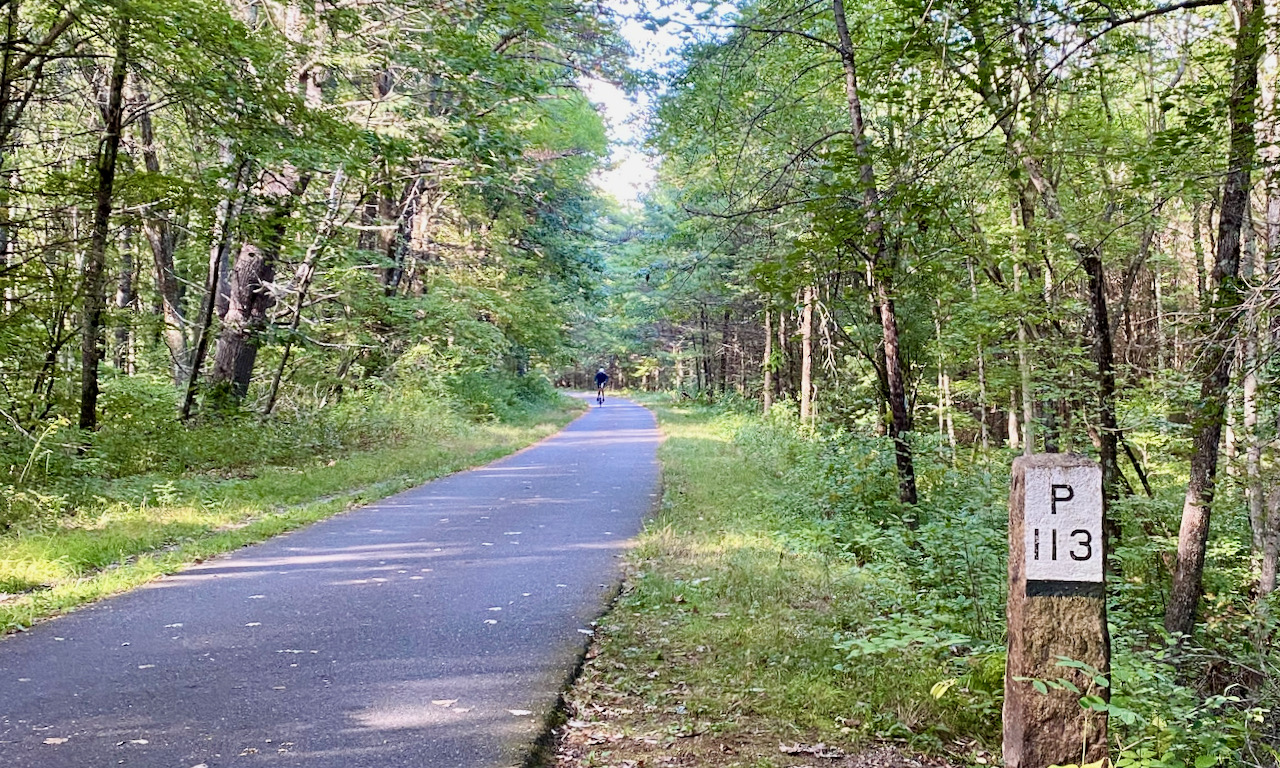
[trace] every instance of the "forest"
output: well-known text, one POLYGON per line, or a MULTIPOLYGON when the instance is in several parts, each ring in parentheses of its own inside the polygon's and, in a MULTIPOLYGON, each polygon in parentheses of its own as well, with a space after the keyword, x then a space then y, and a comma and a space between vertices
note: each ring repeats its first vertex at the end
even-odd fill
MULTIPOLYGON (((919 596, 909 601, 930 626, 998 642, 1002 622, 979 606, 1002 590, 1007 462, 1019 452, 1077 452, 1096 458, 1103 468, 1114 672, 1109 701, 1086 702, 1111 712, 1117 765, 1274 765, 1277 758, 1275 595, 1280 516, 1276 481, 1276 282, 1280 227, 1276 94, 1280 41, 1280 5, 1259 3, 788 2, 762 0, 698 18, 653 12, 653 26, 686 25, 692 38, 655 101, 648 148, 659 161, 659 179, 641 210, 609 219, 620 245, 610 262, 607 319, 592 341, 611 348, 628 384, 678 392, 676 398, 769 412, 765 422, 806 434, 783 472, 824 526, 822 538, 855 561, 894 556, 919 596), (919 555, 868 542, 867 520, 924 550, 919 555), (949 578, 940 559, 962 537, 968 578, 949 578)), ((862 662, 876 646, 882 663, 902 665, 894 631, 868 632, 852 646, 862 662)), ((746 451, 770 467, 778 449, 751 428, 741 434, 746 451)), ((903 609, 902 596, 885 586, 884 614, 903 609)))
MULTIPOLYGON (((120 488, 143 508, 183 496, 179 477, 222 477, 435 434, 440 423, 513 422, 606 365, 618 386, 671 394, 676 407, 707 407, 746 420, 734 439, 790 485, 783 502, 850 568, 888 557, 904 581, 880 607, 886 616, 914 610, 915 636, 878 624, 834 642, 863 664, 935 663, 967 669, 935 697, 974 718, 950 726, 989 738, 999 710, 973 675, 999 654, 1008 462, 1021 452, 1076 452, 1103 467, 1114 661, 1110 696, 1084 703, 1111 712, 1117 765, 1275 765, 1280 755, 1280 676, 1276 584, 1280 547, 1280 305, 1280 115, 1280 5, 1272 0, 1184 0, 1165 4, 1002 0, 754 0, 716 6, 654 2, 625 10, 626 21, 682 41, 674 64, 637 65, 619 8, 574 0, 5 0, 0 58, 0 456, 0 535, 63 537, 90 508, 107 515, 120 488), (583 92, 592 79, 651 94, 645 148, 658 180, 636 205, 609 199, 593 180, 611 157, 606 119, 583 92), (946 552, 967 562, 967 578, 954 580, 937 561, 946 552)), ((26 595, 49 587, 44 575, 0 578, 0 592, 26 595)))
MULTIPOLYGON (((0 246, 4 300, 0 361, 5 450, 21 467, 35 439, 99 461, 107 475, 132 472, 159 454, 193 465, 233 459, 235 442, 201 448, 190 436, 204 426, 234 423, 291 424, 332 410, 348 398, 392 399, 405 390, 431 391, 473 415, 486 415, 547 394, 546 384, 521 378, 532 367, 564 362, 567 325, 594 295, 602 254, 589 234, 598 204, 587 178, 608 151, 602 122, 575 83, 583 73, 623 80, 624 45, 592 5, 539 3, 133 2, 20 2, 6 2, 0 102, 0 246)), ((25 514, 10 500, 0 517, 7 525, 25 514)))

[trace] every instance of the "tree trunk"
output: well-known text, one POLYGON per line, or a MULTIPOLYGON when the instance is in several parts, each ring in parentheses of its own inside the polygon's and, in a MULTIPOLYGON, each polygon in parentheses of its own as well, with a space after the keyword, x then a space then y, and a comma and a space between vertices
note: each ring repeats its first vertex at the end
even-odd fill
POLYGON ((697 378, 699 391, 704 392, 709 389, 711 380, 708 345, 709 345, 707 324, 706 309, 704 304, 700 310, 700 347, 697 378))
POLYGON ((729 330, 731 317, 730 310, 726 308, 723 314, 721 333, 719 362, 720 390, 723 394, 728 392, 730 337, 729 330))
POLYGON ((336 222, 342 195, 342 188, 345 178, 342 171, 338 170, 334 175, 329 190, 327 212, 320 228, 295 276, 296 297, 289 329, 289 334, 270 388, 267 403, 263 410, 263 416, 269 416, 274 409, 280 386, 300 324, 307 294, 313 278, 317 264, 330 242, 336 222))
POLYGON ((1280 559, 1280 486, 1272 489, 1267 505, 1267 526, 1264 533, 1258 593, 1258 601, 1260 605, 1266 605, 1266 598, 1276 590, 1278 563, 1280 559))
MULTIPOLYGON (((1258 261, 1259 277, 1264 280, 1275 272, 1280 252, 1280 115, 1277 111, 1280 85, 1280 1, 1265 0, 1263 9, 1266 53, 1260 75, 1263 139, 1259 152, 1263 168, 1266 197, 1265 222, 1266 249, 1258 261)), ((1266 607, 1268 597, 1275 591, 1277 579, 1277 561, 1280 557, 1280 490, 1276 490, 1266 501, 1261 521, 1261 558, 1257 605, 1266 607)), ((1263 334, 1260 321, 1256 330, 1259 343, 1270 351, 1276 341, 1263 334)))
POLYGON ((238 402, 247 394, 258 349, 260 333, 266 328, 268 311, 275 303, 265 285, 274 279, 275 257, 250 243, 242 247, 232 271, 229 309, 223 320, 215 352, 214 367, 211 378, 214 383, 228 386, 230 395, 238 402))
POLYGON ((812 396, 813 392, 812 377, 812 337, 814 289, 808 286, 803 289, 803 306, 801 322, 801 378, 799 400, 799 418, 802 423, 808 423, 812 416, 812 396))
POLYGON ((896 255, 889 246, 886 238, 874 168, 867 139, 857 75, 856 54, 849 31, 843 0, 831 0, 845 79, 845 90, 856 155, 859 163, 859 182, 862 188, 864 214, 867 218, 867 232, 872 244, 871 282, 881 324, 890 415, 890 436, 894 444, 901 502, 912 505, 917 503, 917 492, 912 451, 907 439, 912 425, 906 397, 905 379, 901 362, 895 306, 891 297, 896 255))
MULTIPOLYGON (((207 352, 212 326, 212 319, 220 304, 225 307, 220 314, 224 317, 229 303, 229 280, 223 279, 227 272, 225 268, 232 247, 232 224, 236 216, 236 199, 239 195, 242 177, 248 164, 242 162, 238 166, 231 184, 226 184, 225 194, 215 212, 215 223, 207 273, 204 297, 191 361, 180 416, 183 421, 189 420, 192 414, 198 386, 198 380, 207 352), (225 281, 228 290, 222 290, 225 281)), ((231 164, 229 144, 223 143, 224 163, 231 164)))
POLYGON ((131 322, 125 319, 127 312, 133 305, 136 299, 134 286, 135 270, 132 247, 132 228, 126 226, 121 236, 119 246, 120 262, 120 270, 117 281, 115 304, 122 320, 115 327, 114 368, 127 374, 133 374, 132 342, 132 331, 131 322))
POLYGON ((1198 303, 1204 304, 1206 290, 1205 283, 1205 267, 1206 257, 1201 220, 1202 202, 1197 200, 1192 209, 1192 242, 1196 273, 1196 299, 1198 303))
POLYGON ((398 204, 388 194, 380 201, 379 208, 385 230, 380 230, 381 246, 388 265, 383 272, 384 293, 389 297, 396 296, 404 279, 410 227, 415 211, 416 213, 418 181, 415 179, 407 184, 398 204))
POLYGON ((792 379, 791 375, 792 359, 788 348, 786 326, 787 316, 785 311, 779 311, 777 318, 778 322, 777 335, 778 352, 782 357, 786 364, 787 381, 784 382, 781 367, 775 379, 775 396, 780 399, 789 391, 787 385, 792 379))
POLYGON ((1018 424, 1018 408, 1017 395, 1015 391, 1010 389, 1010 403, 1007 422, 1009 447, 1015 451, 1019 450, 1021 435, 1021 431, 1018 424))
MULTIPOLYGON (((1020 317, 1018 321, 1017 340, 1017 357, 1020 376, 1022 409, 1022 430, 1021 439, 1024 455, 1032 455, 1035 451, 1036 439, 1035 435, 1034 406, 1032 376, 1027 352, 1028 342, 1026 320, 1020 317)), ((1013 289, 1015 294, 1021 295, 1021 267, 1015 256, 1013 267, 1013 289)))
POLYGON ((103 355, 102 318, 105 306, 105 266, 114 187, 124 108, 123 93, 129 54, 129 19, 121 13, 116 20, 116 47, 110 80, 103 135, 99 144, 96 166, 98 183, 95 198, 95 209, 89 250, 86 256, 84 271, 81 358, 81 390, 79 426, 82 430, 91 431, 97 428, 97 403, 99 391, 99 365, 103 355))
MULTIPOLYGON (((980 334, 976 340, 976 353, 978 384, 978 404, 981 417, 979 421, 981 446, 985 450, 989 448, 990 443, 988 421, 988 401, 985 365, 985 347, 982 336, 980 334)), ((970 286, 970 294, 976 305, 978 297, 975 272, 972 259, 966 257, 966 265, 968 273, 970 286)))
POLYGON ((1240 294, 1238 279, 1241 229, 1248 200, 1255 145, 1254 136, 1255 103, 1258 93, 1257 67, 1260 55, 1261 5, 1255 0, 1234 0, 1240 21, 1232 64, 1232 87, 1229 100, 1230 144, 1213 269, 1208 279, 1204 321, 1205 339, 1194 371, 1201 382, 1201 410, 1195 421, 1190 477, 1185 498, 1171 592, 1165 615, 1165 628, 1171 633, 1190 635, 1194 629, 1200 596, 1218 456, 1233 354, 1240 294))
POLYGON ((238 255, 231 275, 228 310, 224 317, 217 344, 211 382, 226 389, 224 393, 237 403, 247 394, 262 333, 267 327, 267 312, 275 303, 268 286, 274 280, 276 262, 283 244, 288 221, 296 202, 304 192, 310 180, 309 174, 298 177, 291 167, 279 175, 269 174, 264 186, 265 195, 277 201, 268 216, 265 236, 261 245, 245 244, 238 255))
POLYGON ((1165 351, 1165 342, 1164 330, 1165 326, 1163 306, 1163 296, 1160 266, 1154 263, 1151 270, 1153 286, 1154 318, 1154 339, 1156 347, 1156 373, 1162 375, 1166 368, 1167 361, 1165 351))
POLYGON ((763 411, 767 414, 773 404, 772 342, 773 344, 770 309, 767 305, 764 310, 764 328, 763 375, 762 391, 763 411))
MULTIPOLYGON (((1262 441, 1258 433, 1258 418, 1257 397, 1259 385, 1258 368, 1261 360, 1260 309, 1255 302, 1249 302, 1244 313, 1244 328, 1239 337, 1242 379, 1241 424, 1245 446, 1245 490, 1252 536, 1252 549, 1255 556, 1261 556, 1267 515, 1261 473, 1262 441)), ((1240 270, 1246 290, 1256 285, 1255 276, 1257 260, 1257 250, 1253 229, 1251 206, 1246 204, 1242 235, 1242 258, 1240 270)))
POLYGON ((1112 343, 1105 292, 1105 280, 1101 258, 1095 251, 1081 260, 1088 279, 1088 290, 1093 332, 1091 356, 1097 369, 1098 426, 1099 436, 1098 446, 1103 486, 1103 516, 1104 552, 1112 552, 1120 540, 1121 527, 1110 511, 1112 504, 1118 497, 1118 484, 1121 478, 1118 462, 1118 440, 1119 434, 1115 406, 1115 379, 1112 343))
MULTIPOLYGON (((186 380, 190 361, 186 337, 186 321, 181 311, 182 285, 178 278, 174 262, 175 236, 168 215, 155 209, 154 201, 143 208, 143 229, 153 256, 157 292, 160 299, 164 325, 163 338, 169 351, 171 375, 175 386, 181 386, 186 380)), ((161 169, 155 144, 153 124, 150 115, 151 106, 148 96, 139 86, 135 100, 140 114, 137 121, 141 151, 147 173, 159 174, 161 169)))
POLYGON ((956 451, 957 447, 954 423, 950 379, 946 366, 942 332, 942 306, 940 299, 936 301, 935 326, 935 340, 937 347, 937 380, 938 392, 937 399, 939 436, 947 438, 953 466, 956 460, 956 451))

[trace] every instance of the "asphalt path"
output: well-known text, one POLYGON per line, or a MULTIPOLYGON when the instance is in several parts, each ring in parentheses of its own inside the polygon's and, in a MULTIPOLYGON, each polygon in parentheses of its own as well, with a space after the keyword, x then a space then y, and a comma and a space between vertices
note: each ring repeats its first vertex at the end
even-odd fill
POLYGON ((296 766, 300 768, 486 768, 519 764, 528 753, 618 583, 620 559, 657 499, 657 433, 652 414, 637 405, 613 399, 598 407, 553 437, 487 466, 445 478, 275 539, 199 565, 0 642, 0 767, 9 768, 296 766))

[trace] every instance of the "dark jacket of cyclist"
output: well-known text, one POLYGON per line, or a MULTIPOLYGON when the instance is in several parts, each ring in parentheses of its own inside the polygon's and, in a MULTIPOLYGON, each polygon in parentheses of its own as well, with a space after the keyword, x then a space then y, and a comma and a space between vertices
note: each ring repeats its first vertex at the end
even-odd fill
POLYGON ((595 376, 595 382, 597 389, 604 387, 608 382, 611 379, 602 367, 595 376))

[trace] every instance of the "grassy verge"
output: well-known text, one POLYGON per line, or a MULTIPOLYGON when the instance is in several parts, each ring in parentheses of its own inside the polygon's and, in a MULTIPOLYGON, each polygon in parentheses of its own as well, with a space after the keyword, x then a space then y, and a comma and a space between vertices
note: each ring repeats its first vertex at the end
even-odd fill
POLYGON ((766 768, 807 765, 850 766, 945 765, 944 752, 963 762, 994 762, 979 724, 930 695, 934 685, 953 676, 955 669, 931 654, 913 655, 908 641, 896 652, 856 661, 835 639, 856 634, 873 618, 886 619, 885 581, 894 579, 833 546, 823 520, 800 517, 787 509, 784 477, 735 440, 744 418, 653 402, 667 439, 661 449, 665 486, 662 510, 641 535, 618 606, 603 622, 581 677, 568 696, 570 721, 560 730, 558 766, 685 765, 766 768))
POLYGON ((37 621, 94 600, 129 589, 191 563, 282 533, 452 472, 491 461, 554 433, 581 410, 575 401, 554 409, 539 411, 512 423, 471 425, 443 435, 427 433, 390 447, 349 453, 294 466, 272 466, 254 470, 132 476, 82 489, 75 513, 8 531, 0 540, 0 627, 6 633, 22 630, 37 621))

